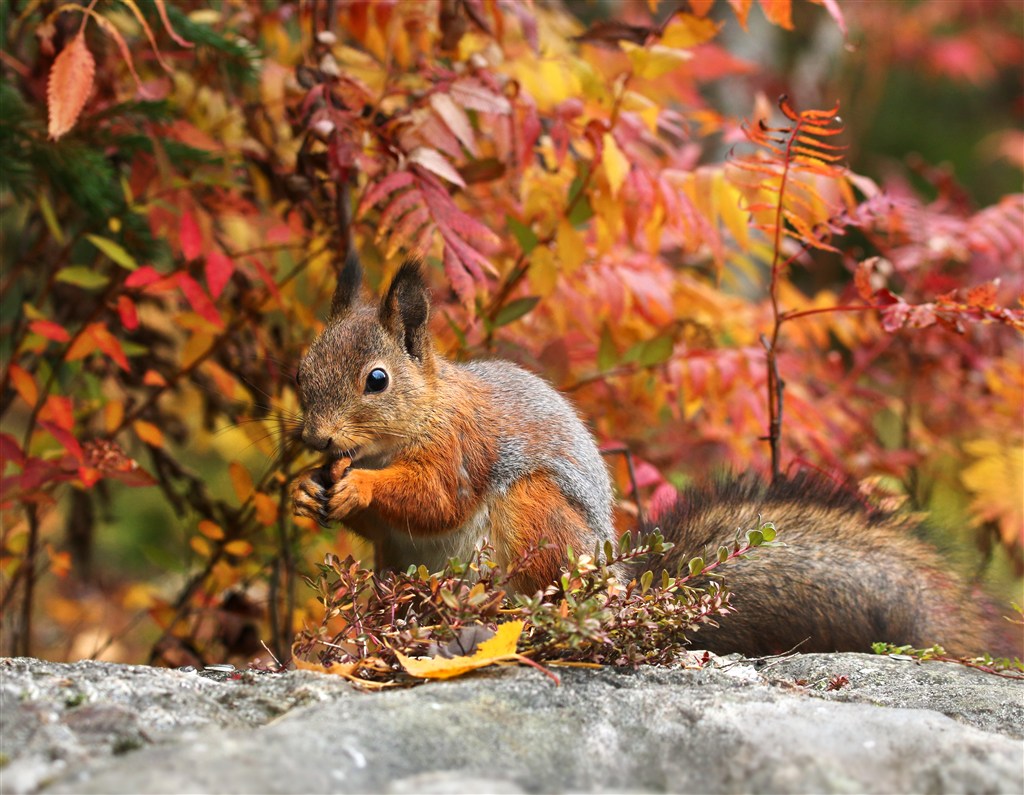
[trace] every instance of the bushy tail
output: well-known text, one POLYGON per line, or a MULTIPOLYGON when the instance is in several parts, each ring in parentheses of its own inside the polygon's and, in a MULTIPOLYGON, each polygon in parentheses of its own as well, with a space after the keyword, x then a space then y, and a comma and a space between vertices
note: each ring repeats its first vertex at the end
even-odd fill
POLYGON ((719 570, 731 591, 735 612, 718 620, 719 628, 704 627, 693 637, 693 646, 720 653, 739 652, 752 657, 797 650, 802 652, 869 651, 873 642, 883 641, 922 648, 939 643, 952 655, 1022 656, 1024 632, 1000 617, 990 602, 957 577, 934 549, 916 537, 913 518, 872 508, 851 491, 820 476, 806 473, 768 485, 754 478, 742 478, 684 492, 669 513, 641 526, 641 532, 658 531, 675 546, 659 564, 672 574, 691 557, 733 544, 737 529, 755 527, 759 517, 776 525, 782 545, 760 550, 719 570))

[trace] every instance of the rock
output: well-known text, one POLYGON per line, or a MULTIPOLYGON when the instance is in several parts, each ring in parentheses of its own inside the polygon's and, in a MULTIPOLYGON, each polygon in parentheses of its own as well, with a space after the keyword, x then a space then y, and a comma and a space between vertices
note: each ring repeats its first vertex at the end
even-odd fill
POLYGON ((452 681, 377 693, 358 692, 341 679, 304 672, 270 675, 243 674, 218 681, 179 671, 88 662, 65 665, 27 659, 0 659, 0 788, 6 793, 251 793, 382 792, 386 793, 661 792, 1024 792, 1024 689, 1019 683, 944 662, 922 664, 866 655, 799 655, 756 668, 747 660, 725 658, 702 670, 650 668, 633 671, 560 668, 561 687, 531 668, 503 668, 452 681), (849 682, 837 691, 825 692, 827 683, 842 674, 849 682))

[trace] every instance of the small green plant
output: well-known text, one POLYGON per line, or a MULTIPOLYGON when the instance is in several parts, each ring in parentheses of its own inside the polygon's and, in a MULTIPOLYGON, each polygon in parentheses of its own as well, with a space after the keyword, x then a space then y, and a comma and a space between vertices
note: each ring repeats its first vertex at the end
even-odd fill
MULTIPOLYGON (((352 559, 328 554, 316 580, 308 580, 326 610, 321 626, 301 631, 291 651, 298 667, 338 673, 367 686, 414 683, 408 672, 409 658, 436 658, 446 670, 436 676, 451 676, 451 658, 469 659, 506 624, 522 625, 515 633, 505 633, 513 645, 488 661, 520 660, 541 664, 637 666, 668 663, 687 647, 690 635, 732 611, 729 591, 715 570, 774 540, 775 525, 759 522, 757 528, 738 534, 732 546, 718 549, 713 563, 696 556, 673 575, 663 570, 658 580, 650 569, 624 583, 623 571, 642 571, 640 565, 672 548, 658 533, 641 537, 625 534, 616 549, 610 542, 586 555, 567 549, 567 563, 557 580, 542 592, 529 596, 513 595, 512 581, 544 546, 532 547, 505 570, 492 559, 490 547, 480 548, 471 561, 450 561, 443 571, 433 573, 422 567, 376 576, 352 559)), ((463 670, 480 667, 480 659, 463 670)))
POLYGON ((949 655, 941 645, 934 645, 928 648, 918 649, 908 645, 898 645, 887 643, 873 643, 872 648, 875 653, 923 661, 939 661, 952 662, 984 671, 1002 677, 1024 680, 1024 662, 1019 658, 1010 659, 1006 657, 994 658, 988 654, 978 657, 956 657, 949 655))

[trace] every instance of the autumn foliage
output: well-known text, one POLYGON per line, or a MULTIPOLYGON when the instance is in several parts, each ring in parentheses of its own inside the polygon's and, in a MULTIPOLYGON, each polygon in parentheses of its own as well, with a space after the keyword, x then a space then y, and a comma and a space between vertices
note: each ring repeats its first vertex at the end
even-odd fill
POLYGON ((1020 115, 1021 11, 1014 5, 926 0, 915 5, 759 0, 624 3, 618 6, 467 0, 284 3, 100 2, 1 4, 5 44, 0 63, 0 214, 3 266, 0 282, 0 453, 4 653, 189 663, 287 655, 297 629, 319 624, 322 612, 303 579, 327 553, 364 555, 339 528, 327 531, 288 515, 287 482, 312 460, 293 439, 300 411, 292 379, 299 357, 328 310, 338 256, 352 244, 379 288, 407 255, 423 258, 435 291, 434 332, 451 357, 506 356, 542 374, 574 399, 604 447, 631 450, 640 494, 635 494, 622 456, 608 457, 620 489, 623 528, 639 508, 656 512, 682 484, 726 469, 780 472, 808 467, 857 482, 873 497, 933 512, 959 541, 982 550, 974 568, 1024 569, 1024 369, 1024 195, 1019 193, 1023 138, 1009 126, 972 130, 973 157, 997 164, 988 191, 973 195, 949 168, 904 149, 888 160, 873 155, 868 143, 901 128, 930 141, 929 123, 881 116, 886 77, 911 67, 969 97, 1013 84, 1020 115))

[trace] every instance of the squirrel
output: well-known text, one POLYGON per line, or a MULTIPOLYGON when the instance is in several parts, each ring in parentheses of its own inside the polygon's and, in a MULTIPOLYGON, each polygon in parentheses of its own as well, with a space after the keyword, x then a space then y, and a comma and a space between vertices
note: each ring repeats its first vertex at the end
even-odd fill
MULTIPOLYGON (((327 463, 303 472, 290 487, 294 513, 326 523, 340 522, 373 544, 377 571, 422 564, 437 571, 453 558, 468 560, 483 539, 493 547, 495 562, 506 567, 543 539, 548 542, 520 570, 511 585, 527 595, 553 584, 566 560, 566 549, 586 550, 615 539, 610 479, 595 440, 571 404, 544 380, 505 360, 456 363, 436 353, 429 330, 430 294, 417 262, 402 264, 379 305, 360 298, 361 265, 351 253, 339 272, 328 322, 299 364, 297 382, 304 415, 301 438, 307 446, 326 455, 327 463)), ((730 564, 725 576, 737 610, 702 628, 693 645, 715 652, 760 656, 789 651, 868 651, 876 640, 925 647, 938 643, 956 657, 988 652, 1019 656, 1020 641, 1012 637, 990 603, 950 572, 937 552, 913 536, 911 518, 866 507, 856 495, 819 475, 802 474, 767 485, 749 477, 682 493, 674 507, 655 521, 641 522, 638 533, 660 532, 673 546, 654 566, 671 574, 691 556, 732 542, 737 525, 764 516, 780 527, 784 544, 730 564)), ((626 581, 637 574, 623 564, 615 574, 626 581)))

